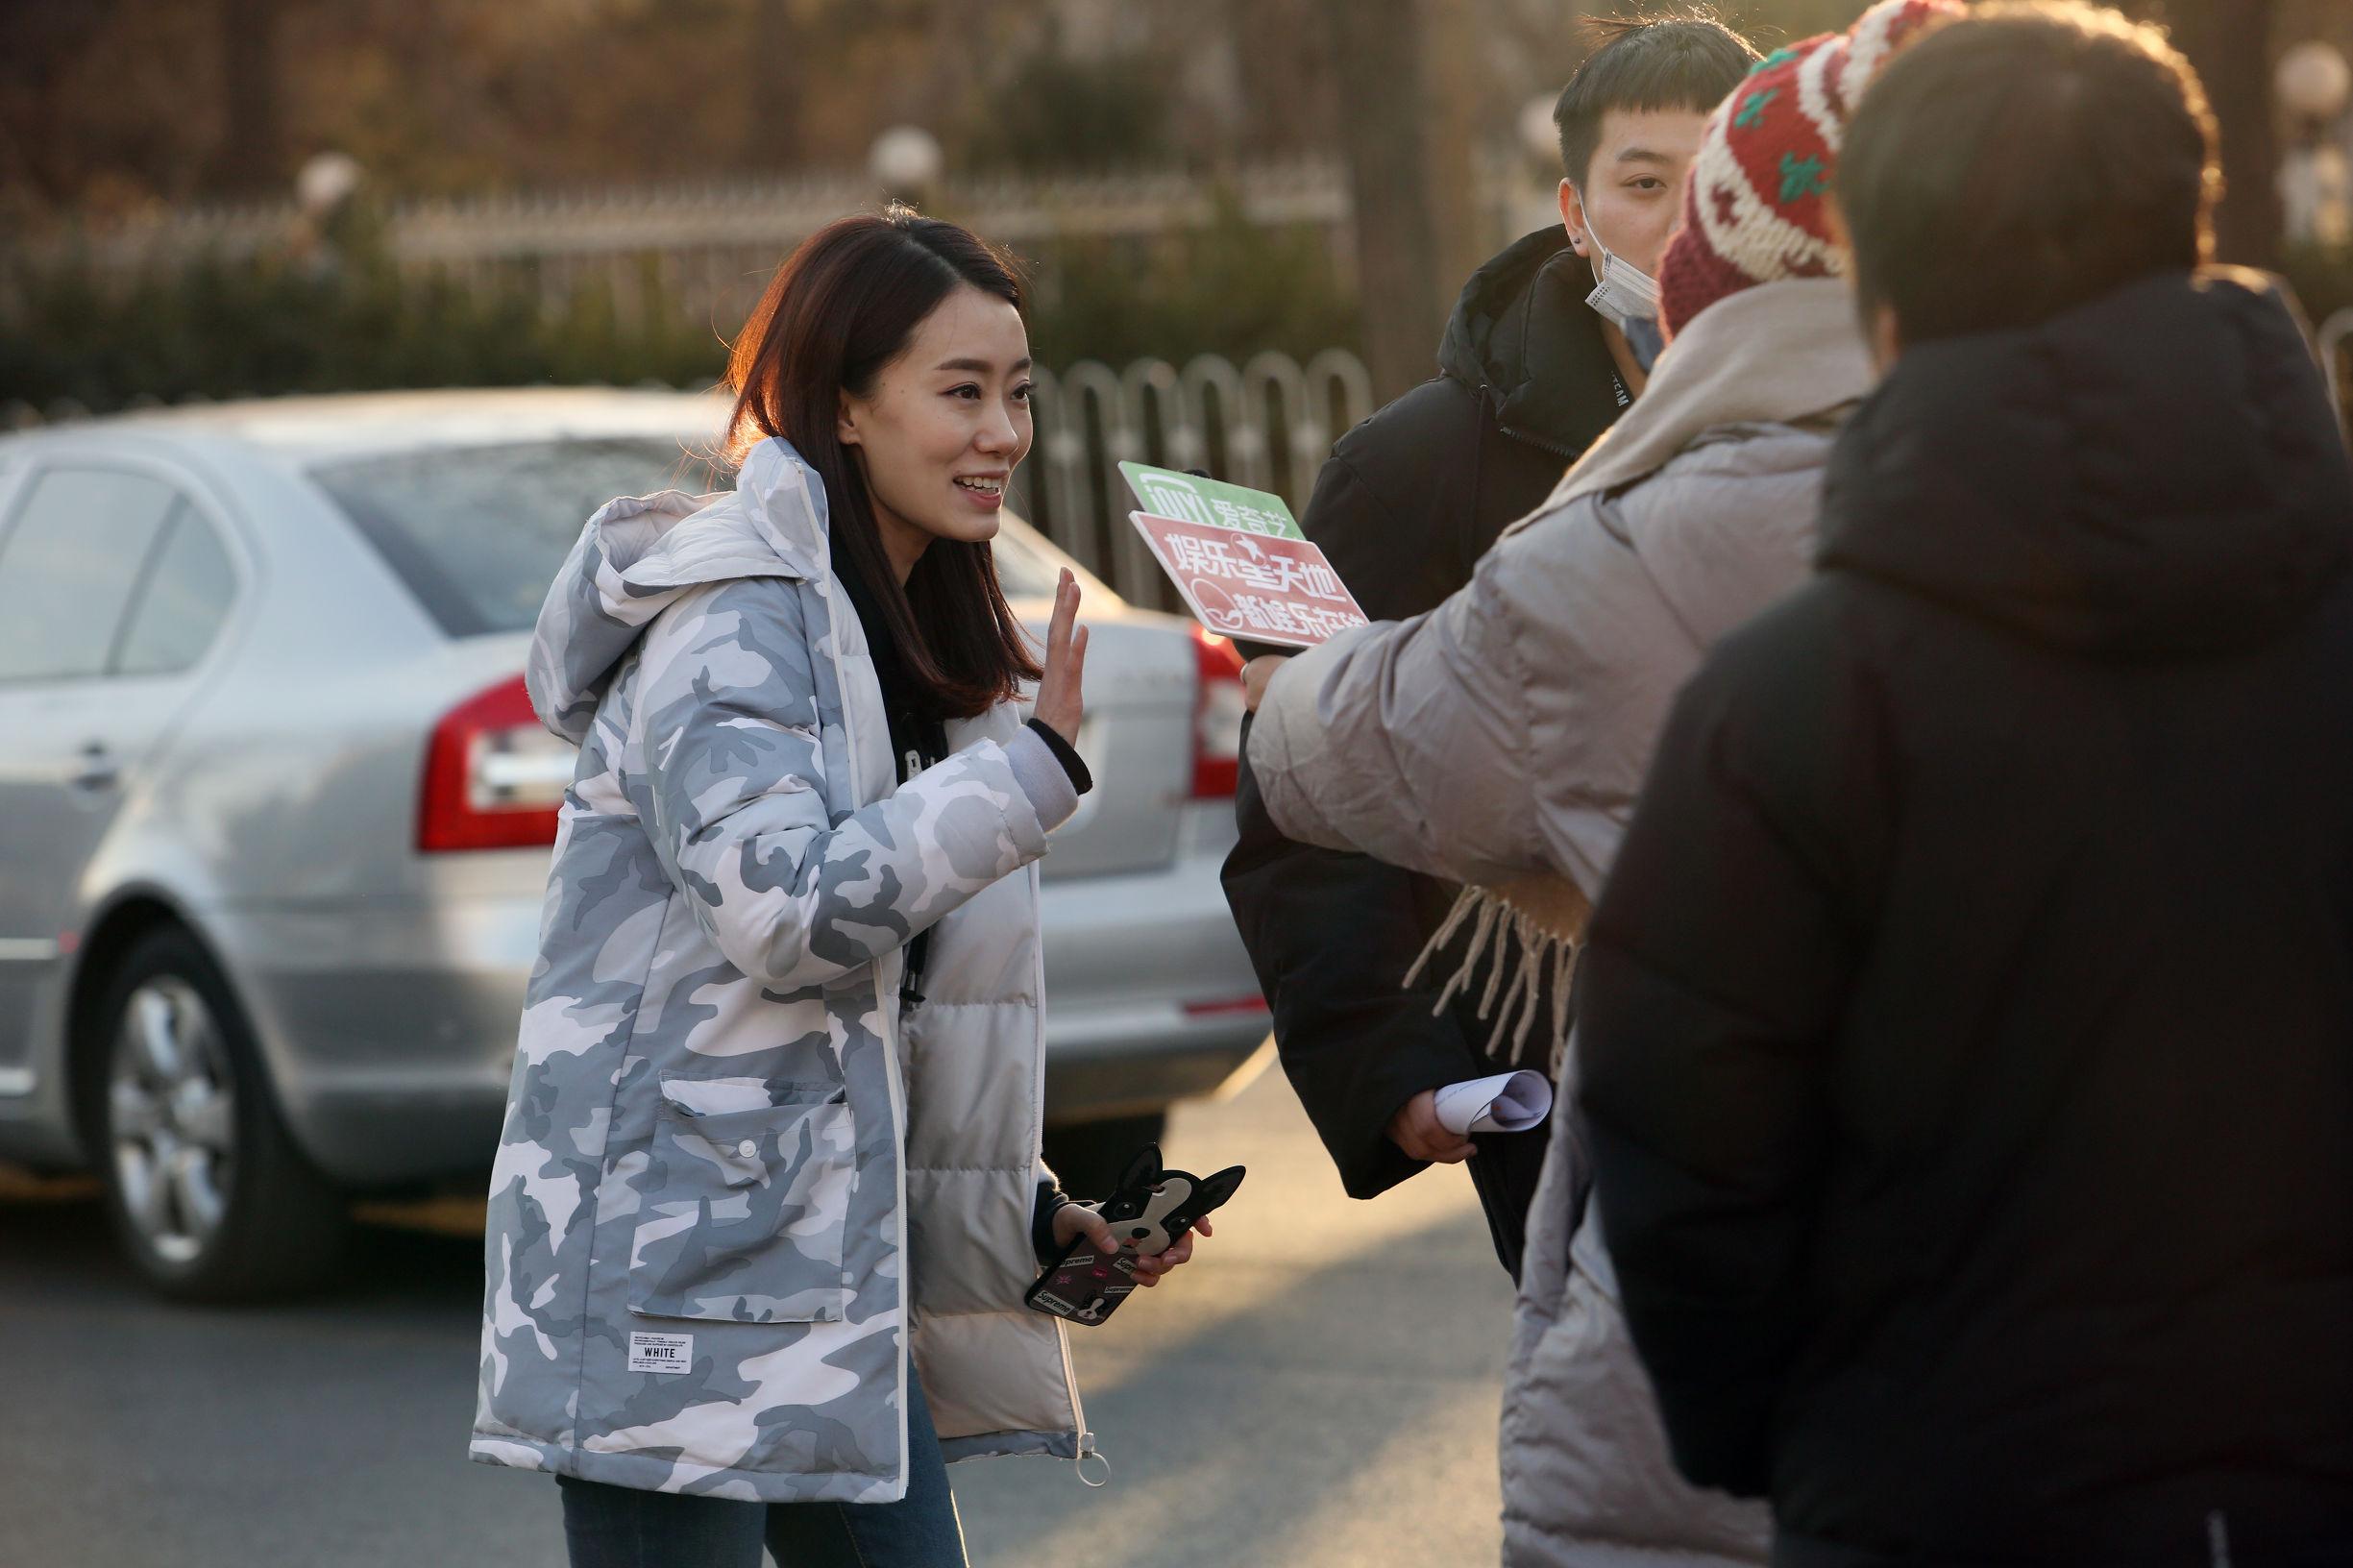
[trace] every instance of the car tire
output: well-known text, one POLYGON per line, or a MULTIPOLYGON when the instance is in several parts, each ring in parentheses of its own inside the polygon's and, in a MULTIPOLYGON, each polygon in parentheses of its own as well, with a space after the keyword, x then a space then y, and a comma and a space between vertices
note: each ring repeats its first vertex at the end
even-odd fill
POLYGON ((1158 1143, 1165 1133, 1166 1113, 1157 1112, 1048 1128, 1043 1135, 1043 1157, 1068 1193, 1087 1202, 1108 1197, 1138 1152, 1147 1143, 1158 1143))
POLYGON ((165 927, 133 945, 107 986, 97 1017, 92 1150, 119 1241, 147 1283, 166 1296, 189 1300, 248 1300, 288 1293, 320 1282, 335 1263, 349 1220, 344 1198, 295 1145, 280 1115, 252 1032, 222 973, 190 933, 165 927))

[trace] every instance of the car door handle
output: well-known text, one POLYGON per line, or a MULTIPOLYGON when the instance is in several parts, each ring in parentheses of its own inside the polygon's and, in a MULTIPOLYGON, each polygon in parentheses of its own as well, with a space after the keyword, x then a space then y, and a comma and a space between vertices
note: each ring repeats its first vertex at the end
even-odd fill
POLYGON ((119 767, 103 742, 91 741, 80 749, 80 767, 70 779, 71 786, 78 791, 94 794, 111 789, 119 782, 120 774, 119 767))

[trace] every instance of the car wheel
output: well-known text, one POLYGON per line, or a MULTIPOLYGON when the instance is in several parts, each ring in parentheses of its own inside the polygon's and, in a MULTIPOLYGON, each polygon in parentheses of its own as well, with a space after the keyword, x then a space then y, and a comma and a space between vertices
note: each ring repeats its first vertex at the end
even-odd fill
POLYGON ((167 1296, 226 1301, 281 1293, 317 1282, 334 1262, 347 1220, 342 1197, 294 1145, 277 1112, 254 1039, 220 972, 190 934, 166 928, 137 942, 113 977, 99 1015, 104 1070, 97 1148, 111 1216, 127 1252, 149 1282, 167 1296))
POLYGON ((1135 1155, 1146 1144, 1160 1142, 1166 1127, 1165 1112, 1153 1113, 1047 1128, 1042 1139, 1044 1159, 1072 1196, 1091 1201, 1109 1196, 1135 1155))

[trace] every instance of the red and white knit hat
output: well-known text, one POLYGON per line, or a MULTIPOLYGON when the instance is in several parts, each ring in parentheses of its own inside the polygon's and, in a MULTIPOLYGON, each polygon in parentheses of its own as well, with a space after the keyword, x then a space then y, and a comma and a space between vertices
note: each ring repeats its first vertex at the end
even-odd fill
POLYGON ((1845 34, 1824 35, 1785 47, 1767 57, 1711 115, 1687 179, 1683 222, 1661 261, 1659 281, 1661 326, 1672 336, 1711 303, 1750 286, 1780 279, 1844 275, 1849 259, 1835 239, 1825 199, 1849 120, 1869 84, 1894 54, 1925 33, 1966 13, 1957 0, 1880 0, 1845 34))

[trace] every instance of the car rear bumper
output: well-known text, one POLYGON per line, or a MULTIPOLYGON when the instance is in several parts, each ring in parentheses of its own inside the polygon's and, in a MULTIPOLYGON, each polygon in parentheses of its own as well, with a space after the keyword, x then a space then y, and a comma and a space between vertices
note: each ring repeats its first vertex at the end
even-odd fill
POLYGON ((382 1187, 489 1169, 502 1127, 524 993, 537 952, 542 898, 532 893, 431 902, 394 900, 306 909, 244 909, 218 915, 217 936, 256 1023, 282 1111, 297 1140, 323 1171, 355 1188, 382 1187))
POLYGON ((1140 1113, 1220 1090, 1249 1064, 1268 1036, 1269 1017, 1216 878, 1217 859, 1198 849, 1162 871, 1045 882, 1042 893, 1047 981, 1047 1117, 1056 1124, 1140 1113))

